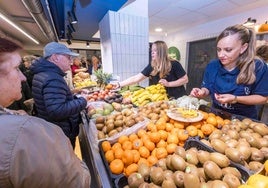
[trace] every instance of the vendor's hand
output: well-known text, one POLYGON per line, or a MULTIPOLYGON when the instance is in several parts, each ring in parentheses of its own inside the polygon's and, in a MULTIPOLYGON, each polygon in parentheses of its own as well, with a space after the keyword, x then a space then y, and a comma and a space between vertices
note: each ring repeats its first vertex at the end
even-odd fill
POLYGON ((121 85, 120 86, 120 82, 116 82, 118 83, 113 84, 112 83, 113 87, 112 89, 117 90, 115 89, 120 89, 121 85))
POLYGON ((230 94, 219 94, 215 93, 214 95, 216 100, 220 103, 223 104, 232 103, 234 101, 235 97, 234 95, 230 94))
POLYGON ((170 86, 169 85, 169 82, 165 79, 161 79, 160 78, 159 83, 166 87, 170 86))
POLYGON ((193 88, 190 93, 190 96, 195 96, 193 97, 201 98, 205 96, 205 91, 199 88, 193 88))

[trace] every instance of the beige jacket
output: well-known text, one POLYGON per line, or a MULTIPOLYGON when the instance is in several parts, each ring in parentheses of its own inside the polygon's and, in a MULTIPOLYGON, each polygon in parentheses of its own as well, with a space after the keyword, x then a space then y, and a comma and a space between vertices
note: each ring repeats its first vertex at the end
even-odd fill
POLYGON ((38 118, 26 115, 23 116, 7 114, 3 113, 3 109, 0 108, 0 187, 3 188, 80 188, 89 188, 91 179, 88 168, 86 166, 82 161, 77 158, 70 143, 68 138, 64 134, 62 130, 57 126, 38 118))

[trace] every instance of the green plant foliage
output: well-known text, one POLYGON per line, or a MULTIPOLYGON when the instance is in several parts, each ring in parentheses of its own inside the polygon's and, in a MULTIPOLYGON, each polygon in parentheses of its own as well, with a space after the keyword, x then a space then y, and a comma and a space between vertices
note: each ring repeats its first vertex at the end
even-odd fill
POLYGON ((97 80, 97 84, 101 87, 105 87, 109 82, 109 81, 112 77, 112 74, 103 72, 103 70, 101 69, 97 69, 99 70, 94 71, 94 75, 95 75, 97 80))

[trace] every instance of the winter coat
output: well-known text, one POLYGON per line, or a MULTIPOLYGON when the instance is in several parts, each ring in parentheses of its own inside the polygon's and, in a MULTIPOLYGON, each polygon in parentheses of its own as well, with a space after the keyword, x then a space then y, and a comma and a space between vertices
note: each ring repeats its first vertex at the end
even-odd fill
POLYGON ((25 115, 14 115, 4 112, 3 108, 0 108, 0 178, 0 188, 50 188, 89 188, 91 179, 88 168, 86 166, 82 161, 78 159, 74 152, 69 140, 58 126, 52 124, 42 119, 36 117, 25 115))
POLYGON ((32 85, 32 92, 38 117, 42 118, 57 125, 61 127, 64 132, 69 139, 74 139, 78 135, 79 131, 79 124, 81 121, 80 112, 86 108, 87 102, 84 98, 75 98, 71 92, 69 87, 64 79, 65 74, 58 66, 53 63, 46 60, 46 59, 41 58, 35 61, 30 68, 34 75, 32 85))

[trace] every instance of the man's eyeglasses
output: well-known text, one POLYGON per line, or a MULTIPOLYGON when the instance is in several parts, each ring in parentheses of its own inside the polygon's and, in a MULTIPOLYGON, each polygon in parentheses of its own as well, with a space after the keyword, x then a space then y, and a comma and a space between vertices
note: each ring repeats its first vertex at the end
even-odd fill
POLYGON ((65 54, 58 54, 64 56, 69 60, 72 60, 72 56, 65 54))

